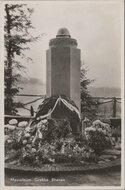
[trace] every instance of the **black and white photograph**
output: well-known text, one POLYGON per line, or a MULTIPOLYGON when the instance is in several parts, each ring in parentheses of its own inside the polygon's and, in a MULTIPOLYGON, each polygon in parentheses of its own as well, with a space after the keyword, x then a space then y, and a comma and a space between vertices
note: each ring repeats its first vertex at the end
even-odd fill
POLYGON ((1 2, 1 32, 3 45, 1 49, 2 56, 1 61, 1 73, 3 84, 1 88, 3 92, 3 97, 0 101, 3 102, 3 111, 0 117, 2 118, 1 131, 1 149, 3 152, 1 159, 2 172, 2 190, 17 189, 30 187, 43 189, 50 188, 60 189, 61 187, 68 189, 113 189, 122 190, 125 188, 124 179, 124 79, 124 47, 123 43, 124 39, 124 0, 98 0, 68 1, 8 1, 6 0, 1 2))

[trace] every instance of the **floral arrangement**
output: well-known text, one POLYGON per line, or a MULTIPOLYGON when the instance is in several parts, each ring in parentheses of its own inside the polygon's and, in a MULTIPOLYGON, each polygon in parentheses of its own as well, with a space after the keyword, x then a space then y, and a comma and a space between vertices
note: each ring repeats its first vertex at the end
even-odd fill
POLYGON ((9 121, 9 124, 5 125, 5 153, 7 157, 12 152, 13 159, 18 161, 18 164, 27 165, 32 165, 39 166, 43 164, 62 163, 73 163, 94 162, 98 162, 98 156, 102 150, 111 146, 111 129, 109 125, 102 122, 98 120, 94 121, 91 126, 86 128, 85 131, 84 137, 80 135, 81 136, 77 137, 73 135, 72 130, 70 126, 69 121, 65 120, 58 121, 53 119, 45 119, 31 124, 26 121, 18 122, 14 120, 9 121), (15 154, 13 153, 15 150, 15 154))
POLYGON ((20 122, 21 123, 10 121, 11 125, 9 124, 5 125, 5 154, 8 155, 12 150, 16 150, 18 152, 19 160, 22 163, 36 164, 39 163, 48 163, 52 162, 56 159, 52 157, 56 154, 62 154, 63 150, 62 146, 63 147, 65 143, 65 139, 69 136, 71 135, 71 129, 68 121, 66 120, 56 122, 55 120, 51 119, 45 119, 40 121, 29 126, 28 122, 24 121, 20 122))
POLYGON ((101 122, 100 120, 97 120, 93 122, 91 126, 86 128, 85 131, 85 135, 88 142, 88 146, 89 146, 93 149, 96 154, 100 154, 104 149, 111 147, 112 143, 111 133, 111 129, 109 124, 101 122))

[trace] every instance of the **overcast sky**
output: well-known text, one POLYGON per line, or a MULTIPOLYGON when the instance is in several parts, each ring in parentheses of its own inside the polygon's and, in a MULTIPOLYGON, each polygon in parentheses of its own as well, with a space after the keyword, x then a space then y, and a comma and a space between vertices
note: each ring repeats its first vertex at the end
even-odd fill
POLYGON ((88 77, 95 80, 93 86, 102 87, 104 86, 109 87, 120 87, 121 83, 121 45, 122 17, 123 1, 118 0, 116 1, 107 1, 82 1, 78 2, 74 1, 56 2, 37 2, 31 6, 34 8, 34 12, 32 16, 32 22, 36 29, 35 28, 34 35, 45 33, 39 42, 31 45, 31 49, 28 54, 30 56, 34 59, 34 63, 27 64, 28 70, 27 72, 30 77, 34 77, 46 82, 46 51, 49 46, 49 40, 55 37, 59 28, 65 27, 69 30, 71 37, 77 39, 78 46, 81 50, 81 58, 89 69, 88 73, 88 77))

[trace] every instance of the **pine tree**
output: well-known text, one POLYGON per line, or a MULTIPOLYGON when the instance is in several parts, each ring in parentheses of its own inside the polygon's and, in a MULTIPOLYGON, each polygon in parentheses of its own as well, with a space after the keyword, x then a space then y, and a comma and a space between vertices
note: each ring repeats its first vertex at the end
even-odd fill
POLYGON ((86 75, 87 73, 87 67, 86 69, 84 64, 82 64, 81 67, 81 108, 82 118, 88 117, 88 118, 92 120, 96 118, 97 114, 98 106, 99 104, 97 100, 93 99, 93 98, 90 94, 89 89, 88 91, 88 86, 93 82, 95 81, 93 80, 88 79, 86 75))
MULTIPOLYGON (((33 12, 33 9, 29 8, 28 8, 26 4, 5 4, 5 13, 4 34, 5 54, 4 68, 5 84, 4 82, 5 90, 5 114, 16 114, 17 110, 16 109, 19 103, 15 103, 14 100, 14 96, 18 93, 20 89, 18 86, 18 82, 20 81, 21 77, 22 71, 25 67, 21 64, 21 61, 17 61, 17 56, 21 59, 26 57, 24 53, 25 49, 26 50, 30 48, 27 46, 28 43, 36 41, 39 37, 34 37, 29 33, 30 29, 34 29, 33 28, 31 20, 31 16, 33 12)), ((26 58, 29 59, 31 58, 26 58)))

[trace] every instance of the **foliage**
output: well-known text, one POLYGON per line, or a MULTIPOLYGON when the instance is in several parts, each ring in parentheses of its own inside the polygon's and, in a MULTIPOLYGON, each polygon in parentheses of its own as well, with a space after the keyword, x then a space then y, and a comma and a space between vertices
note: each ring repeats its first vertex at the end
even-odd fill
POLYGON ((88 69, 84 68, 84 63, 81 67, 81 110, 82 116, 83 118, 87 117, 92 120, 94 120, 96 117, 98 106, 99 105, 97 100, 94 100, 90 94, 88 90, 88 86, 95 80, 91 80, 86 77, 87 70, 88 69))
POLYGON ((5 127, 5 155, 9 155, 12 150, 14 150, 19 154, 15 156, 19 158, 18 159, 20 164, 32 165, 40 167, 42 164, 65 163, 71 163, 75 164, 75 163, 79 164, 89 162, 95 162, 95 163, 99 161, 99 157, 102 151, 107 148, 111 148, 111 129, 109 125, 101 122, 102 121, 97 120, 92 123, 92 126, 86 128, 85 132, 85 136, 81 135, 76 137, 72 132, 69 124, 66 120, 62 121, 56 121, 52 119, 45 120, 45 119, 37 123, 33 123, 30 125, 23 121, 17 124, 14 120, 10 122, 5 127), (24 122, 26 126, 24 128, 24 122), (15 123, 15 128, 14 126, 15 123))
MULTIPOLYGON (((56 101, 59 97, 58 95, 54 95, 56 96, 52 96, 48 98, 47 98, 43 101, 41 105, 39 105, 38 110, 36 114, 36 117, 34 122, 37 122, 37 118, 39 118, 39 116, 45 115, 51 110, 52 110, 56 102, 56 101)), ((72 129, 73 130, 75 131, 77 124, 81 123, 80 122, 80 120, 77 113, 74 111, 68 110, 67 113, 66 117, 69 122, 72 129)), ((66 101, 72 105, 77 108, 76 104, 69 98, 64 95, 60 95, 60 97, 66 100, 66 101)), ((60 126, 61 124, 60 122, 60 124, 58 123, 60 126)))
MULTIPOLYGON (((21 63, 21 61, 17 61, 17 57, 19 56, 21 60, 21 58, 26 58, 24 51, 30 49, 27 45, 28 43, 36 41, 39 37, 34 37, 30 35, 29 30, 33 28, 30 18, 33 12, 33 9, 29 8, 28 8, 26 4, 5 4, 5 16, 4 31, 4 35, 5 55, 4 67, 5 77, 5 85, 4 83, 5 89, 5 113, 8 114, 16 114, 17 110, 15 109, 19 106, 21 106, 21 104, 17 102, 17 103, 14 102, 13 97, 18 93, 20 89, 17 85, 21 78, 22 72, 25 68, 21 63)), ((27 57, 27 60, 30 60, 32 58, 27 57)))
POLYGON ((97 120, 93 122, 92 126, 86 128, 85 131, 86 138, 88 142, 88 146, 92 148, 95 152, 97 154, 101 154, 101 153, 104 149, 112 147, 111 146, 111 129, 109 125, 101 122, 100 120, 97 120))
POLYGON ((10 151, 14 150, 18 152, 18 156, 16 154, 16 158, 17 160, 17 156, 20 164, 36 165, 40 166, 41 164, 60 163, 79 163, 82 161, 87 161, 88 158, 89 162, 95 161, 91 159, 94 157, 91 148, 88 148, 86 144, 84 138, 84 141, 81 140, 81 137, 77 138, 72 134, 71 129, 68 122, 66 120, 58 122, 52 119, 47 119, 49 120, 42 120, 36 124, 34 124, 29 127, 29 125, 27 125, 24 129, 23 124, 24 122, 17 123, 15 120, 10 121, 5 127, 5 152, 8 156, 10 153, 10 151), (15 124, 16 127, 11 127, 15 124))
MULTIPOLYGON (((48 113, 50 109, 52 109, 55 104, 56 101, 59 97, 59 95, 54 95, 56 96, 52 96, 48 98, 44 99, 44 100, 40 106, 39 104, 37 115, 36 113, 36 117, 39 117, 40 115, 44 115, 48 113)), ((76 104, 69 98, 64 95, 60 95, 60 97, 64 99, 75 107, 77 108, 76 104)))
POLYGON ((69 123, 70 122, 66 120, 58 121, 58 122, 52 119, 49 119, 48 122, 48 132, 47 137, 46 135, 48 141, 51 141, 62 138, 66 138, 67 135, 71 134, 71 128, 69 123))

